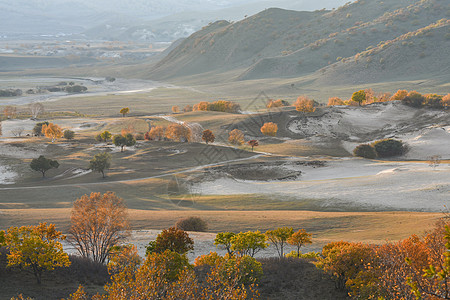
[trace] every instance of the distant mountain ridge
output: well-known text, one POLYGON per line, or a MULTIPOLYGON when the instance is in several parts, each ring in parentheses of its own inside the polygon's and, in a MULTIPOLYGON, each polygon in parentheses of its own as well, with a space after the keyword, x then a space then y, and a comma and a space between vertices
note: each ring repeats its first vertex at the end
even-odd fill
POLYGON ((450 31, 448 25, 450 14, 450 4, 448 0, 360 0, 331 11, 301 12, 278 9, 268 9, 237 23, 217 22, 191 35, 159 62, 151 73, 151 77, 168 78, 198 74, 206 72, 216 73, 240 69, 242 73, 235 79, 240 80, 267 78, 296 77, 319 72, 329 79, 334 76, 339 76, 339 71, 351 74, 364 66, 366 72, 358 71, 358 78, 350 79, 354 81, 375 80, 396 65, 396 75, 407 76, 412 75, 406 71, 415 69, 413 65, 428 61, 426 68, 427 74, 442 74, 449 64, 450 55, 445 56, 449 49, 450 31), (375 68, 379 75, 369 76, 371 68, 375 68), (386 63, 393 58, 397 59, 391 63, 386 63), (387 56, 387 45, 391 45, 387 56), (364 60, 366 64, 357 64, 364 60))

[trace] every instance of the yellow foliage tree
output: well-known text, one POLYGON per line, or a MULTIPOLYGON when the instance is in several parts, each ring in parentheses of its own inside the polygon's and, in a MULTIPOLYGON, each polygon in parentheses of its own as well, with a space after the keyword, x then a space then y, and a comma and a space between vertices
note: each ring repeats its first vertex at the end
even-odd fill
POLYGON ((52 123, 42 125, 42 133, 47 137, 52 139, 52 143, 57 139, 62 137, 63 135, 62 129, 57 125, 52 123))
POLYGON ((448 94, 442 98, 442 102, 444 107, 450 107, 450 93, 448 94))
POLYGON ((344 105, 344 101, 337 97, 331 97, 331 99, 330 97, 327 105, 329 106, 344 105))
POLYGON ((297 247, 297 257, 300 257, 300 249, 303 245, 308 243, 312 243, 311 237, 312 235, 308 233, 303 229, 299 229, 298 231, 294 233, 287 239, 287 243, 297 247))
POLYGON ((264 135, 271 136, 276 136, 278 129, 278 128, 277 124, 272 122, 267 122, 269 123, 263 123, 265 124, 261 127, 261 131, 264 135))
POLYGON ((7 256, 8 262, 8 266, 19 266, 23 268, 30 269, 36 278, 38 284, 40 284, 43 270, 53 270, 57 267, 66 267, 70 265, 69 257, 64 251, 60 241, 66 238, 61 232, 57 231, 54 224, 41 223, 37 226, 10 227, 7 232, 0 233, 0 236, 3 236, 4 242, 10 253, 7 256))
POLYGON ((127 113, 128 114, 130 111, 131 110, 127 107, 123 108, 118 112, 124 116, 122 117, 125 117, 127 113))
POLYGON ((406 90, 398 90, 391 98, 391 100, 402 100, 408 95, 408 91, 406 90))
POLYGON ((241 145, 245 142, 244 137, 244 135, 241 130, 237 129, 233 129, 229 134, 229 136, 228 141, 232 144, 237 145, 241 145))
POLYGON ((315 112, 314 101, 304 96, 299 96, 294 104, 294 107, 295 105, 297 111, 306 112, 315 112))

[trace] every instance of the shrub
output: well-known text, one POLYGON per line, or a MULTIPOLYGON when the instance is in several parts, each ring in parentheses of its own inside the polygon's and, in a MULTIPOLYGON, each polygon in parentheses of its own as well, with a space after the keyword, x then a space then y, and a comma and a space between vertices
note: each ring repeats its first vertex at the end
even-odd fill
POLYGON ((278 128, 277 124, 272 122, 267 122, 269 123, 264 123, 264 125, 260 129, 263 134, 269 136, 276 136, 278 129, 278 128))
POLYGON ((75 134, 75 132, 70 130, 65 130, 63 134, 63 137, 68 140, 72 140, 74 138, 75 134))
POLYGON ((315 110, 314 104, 315 105, 314 101, 304 96, 299 96, 297 100, 293 105, 295 106, 297 111, 304 112, 314 112, 315 110))
POLYGON ((135 135, 135 139, 138 140, 144 140, 144 134, 142 133, 138 133, 136 134, 135 135))
POLYGON ((391 139, 385 139, 374 142, 372 145, 374 148, 378 157, 388 157, 402 155, 405 151, 405 147, 402 141, 391 139))
POLYGON ((327 105, 330 106, 340 105, 344 105, 344 101, 337 97, 331 97, 331 99, 330 97, 327 105))
POLYGON ((353 154, 356 156, 365 158, 369 159, 373 159, 376 158, 377 154, 374 147, 368 144, 360 144, 362 145, 358 145, 353 151, 353 154))
POLYGON ((425 97, 419 93, 415 91, 412 91, 408 93, 408 94, 403 100, 402 98, 402 103, 409 106, 416 107, 418 107, 417 108, 422 106, 425 100, 425 97))
POLYGON ((155 241, 150 242, 146 249, 146 254, 147 256, 152 253, 161 253, 168 250, 182 254, 194 249, 193 248, 194 242, 185 231, 174 227, 163 230, 157 237, 155 241))
POLYGON ((206 232, 208 228, 207 222, 199 217, 188 217, 190 218, 186 218, 178 220, 175 225, 176 228, 182 230, 187 231, 206 232))
POLYGON ((313 259, 317 259, 320 257, 320 253, 318 252, 308 252, 303 254, 302 252, 298 252, 294 250, 284 256, 287 258, 296 258, 313 259))

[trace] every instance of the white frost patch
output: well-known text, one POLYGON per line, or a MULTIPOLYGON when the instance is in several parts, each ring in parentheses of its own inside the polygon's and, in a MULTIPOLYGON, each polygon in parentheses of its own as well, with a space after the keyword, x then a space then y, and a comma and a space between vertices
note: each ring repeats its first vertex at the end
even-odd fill
POLYGON ((398 137, 408 144, 410 150, 406 153, 405 157, 409 159, 419 159, 424 160, 428 159, 431 155, 440 155, 444 159, 450 159, 450 125, 445 127, 437 127, 427 128, 421 131, 406 135, 398 137))
POLYGON ((5 166, 4 162, 0 161, 0 184, 14 184, 15 182, 14 180, 18 174, 6 166, 5 166))
POLYGON ((246 194, 269 194, 276 195, 278 199, 314 199, 325 201, 323 205, 335 207, 342 203, 357 208, 369 207, 373 209, 386 210, 440 211, 450 204, 450 165, 440 165, 434 170, 425 163, 400 162, 382 163, 359 159, 328 161, 327 166, 319 168, 300 168, 303 172, 299 180, 282 182, 240 182, 227 178, 222 178, 212 181, 200 183, 197 188, 202 194, 215 195, 246 194))

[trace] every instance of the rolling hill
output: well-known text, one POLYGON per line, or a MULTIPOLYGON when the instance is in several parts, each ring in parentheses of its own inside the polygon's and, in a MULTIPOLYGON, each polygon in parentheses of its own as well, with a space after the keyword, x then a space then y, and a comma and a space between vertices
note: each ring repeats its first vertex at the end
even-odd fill
POLYGON ((271 8, 236 23, 218 21, 193 34, 174 49, 153 68, 150 77, 164 79, 206 73, 220 73, 232 70, 239 71, 235 80, 244 80, 266 78, 293 78, 315 73, 328 75, 320 79, 344 77, 355 72, 370 74, 373 67, 376 72, 373 76, 354 76, 361 81, 382 79, 384 74, 395 68, 396 72, 391 76, 407 76, 418 74, 410 71, 423 69, 426 73, 435 75, 448 72, 441 67, 448 65, 449 57, 447 52, 450 35, 448 20, 450 13, 450 3, 445 0, 397 0, 377 1, 360 0, 330 11, 324 10, 309 12, 293 11, 271 8), (363 57, 366 63, 362 65, 363 57))

